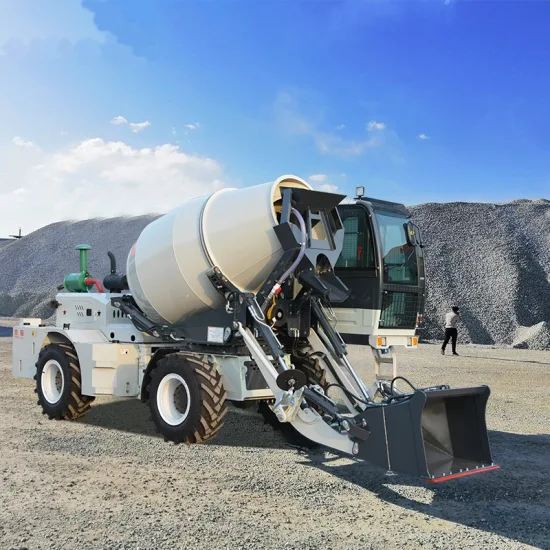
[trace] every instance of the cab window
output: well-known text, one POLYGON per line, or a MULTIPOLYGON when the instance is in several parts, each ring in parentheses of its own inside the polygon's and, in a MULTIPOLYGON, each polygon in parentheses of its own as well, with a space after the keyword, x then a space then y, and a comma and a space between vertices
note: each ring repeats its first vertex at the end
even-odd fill
POLYGON ((344 241, 342 251, 335 267, 339 269, 371 269, 375 267, 374 250, 371 230, 366 211, 362 208, 354 205, 340 205, 338 209, 342 220, 345 232, 344 241))
POLYGON ((417 256, 415 247, 410 245, 407 239, 407 218, 387 212, 377 211, 375 215, 378 223, 380 233, 384 268, 384 282, 392 284, 404 284, 415 285, 418 281, 418 273, 417 256))

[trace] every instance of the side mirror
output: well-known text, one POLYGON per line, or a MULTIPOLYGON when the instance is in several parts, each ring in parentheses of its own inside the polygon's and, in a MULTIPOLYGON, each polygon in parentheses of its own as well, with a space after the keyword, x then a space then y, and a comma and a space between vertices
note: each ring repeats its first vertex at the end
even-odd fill
POLYGON ((409 222, 404 224, 405 233, 406 233, 407 244, 412 247, 416 246, 415 230, 411 222, 409 222))
POLYGON ((419 246, 420 248, 424 248, 421 237, 420 230, 417 225, 409 221, 405 226, 407 241, 410 246, 419 246))

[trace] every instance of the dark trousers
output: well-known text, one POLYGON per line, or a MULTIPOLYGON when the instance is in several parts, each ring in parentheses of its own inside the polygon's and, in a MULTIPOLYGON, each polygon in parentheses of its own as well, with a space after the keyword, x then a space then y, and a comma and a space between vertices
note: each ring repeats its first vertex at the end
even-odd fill
POLYGON ((452 350, 454 354, 456 351, 457 336, 458 332, 456 328, 446 328, 445 331, 445 338, 442 347, 443 352, 445 350, 447 345, 452 338, 452 350))

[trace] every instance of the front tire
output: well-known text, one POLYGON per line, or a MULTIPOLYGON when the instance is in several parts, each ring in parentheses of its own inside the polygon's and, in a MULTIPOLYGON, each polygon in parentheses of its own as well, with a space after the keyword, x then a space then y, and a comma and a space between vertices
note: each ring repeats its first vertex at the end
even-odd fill
POLYGON ((35 376, 36 384, 35 391, 38 397, 38 405, 42 407, 43 414, 47 415, 50 419, 65 420, 74 420, 81 417, 89 411, 94 397, 81 395, 81 374, 79 361, 75 349, 69 344, 50 344, 43 347, 36 362, 37 372, 35 376))
POLYGON ((329 384, 326 373, 326 371, 322 363, 322 354, 312 354, 308 355, 293 355, 292 360, 296 369, 300 370, 306 374, 308 385, 319 385, 325 392, 329 384))
POLYGON ((227 395, 223 385, 221 376, 214 365, 204 361, 200 357, 189 354, 172 353, 159 361, 157 367, 153 370, 149 387, 149 400, 152 419, 157 429, 164 437, 166 441, 171 441, 177 444, 181 443, 192 444, 203 443, 214 437, 223 425, 227 409, 225 402, 227 395))

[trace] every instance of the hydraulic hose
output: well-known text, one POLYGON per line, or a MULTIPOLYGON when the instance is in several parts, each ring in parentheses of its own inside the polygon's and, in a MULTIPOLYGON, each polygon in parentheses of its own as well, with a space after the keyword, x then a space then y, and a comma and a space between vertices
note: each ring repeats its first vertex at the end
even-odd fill
POLYGON ((300 226, 301 238, 300 249, 297 257, 290 267, 284 272, 282 276, 278 279, 264 302, 262 310, 264 310, 273 296, 279 293, 282 286, 286 280, 295 270, 301 261, 305 253, 307 242, 307 234, 305 222, 302 216, 298 210, 292 207, 291 211, 294 214, 298 221, 300 226))
POLYGON ((391 382, 390 389, 393 395, 394 387, 395 380, 396 381, 400 379, 407 383, 413 390, 414 391, 416 391, 416 387, 406 378, 402 376, 398 376, 394 378, 393 378, 391 382))
POLYGON ((325 389, 325 391, 328 395, 328 390, 332 387, 336 387, 343 391, 349 397, 350 397, 356 401, 365 405, 370 406, 371 404, 369 402, 358 397, 352 392, 346 388, 342 385, 341 384, 333 383, 334 384, 329 384, 325 389))

